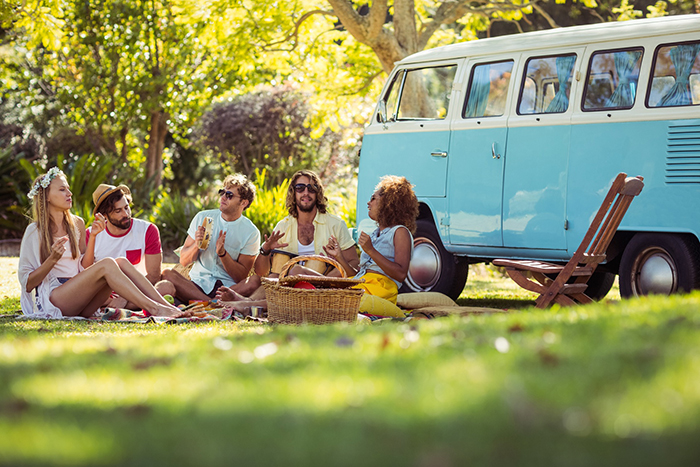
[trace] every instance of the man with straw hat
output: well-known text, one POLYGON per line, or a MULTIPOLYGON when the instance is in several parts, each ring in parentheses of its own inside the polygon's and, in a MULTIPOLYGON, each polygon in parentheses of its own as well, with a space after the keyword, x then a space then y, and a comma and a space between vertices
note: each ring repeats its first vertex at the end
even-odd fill
MULTIPOLYGON (((159 230, 155 224, 140 219, 132 218, 130 204, 132 200, 130 189, 124 185, 117 186, 106 184, 100 184, 93 194, 94 209, 93 213, 95 217, 91 227, 86 231, 87 241, 87 248, 81 263, 85 268, 104 258, 115 258, 124 257, 153 284, 161 295, 172 295, 175 291, 174 286, 166 281, 161 281, 162 250, 159 230)), ((113 295, 108 305, 124 308, 135 308, 124 299, 113 295)))
POLYGON ((135 268, 147 277, 152 284, 156 284, 161 278, 162 251, 159 230, 155 224, 139 219, 132 218, 130 204, 132 200, 130 189, 124 185, 115 186, 107 184, 100 184, 93 194, 93 201, 95 205, 93 212, 95 218, 92 225, 87 231, 87 248, 82 263, 83 267, 87 267, 104 258, 126 257, 135 268))

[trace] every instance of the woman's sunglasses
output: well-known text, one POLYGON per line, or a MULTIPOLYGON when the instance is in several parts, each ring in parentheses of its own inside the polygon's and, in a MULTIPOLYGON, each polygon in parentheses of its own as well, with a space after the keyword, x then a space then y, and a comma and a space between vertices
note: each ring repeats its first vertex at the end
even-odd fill
POLYGON ((217 191, 219 196, 223 196, 225 195, 228 200, 230 200, 237 196, 237 195, 230 191, 224 190, 225 189, 221 189, 217 191))
POLYGON ((298 193, 303 193, 307 188, 310 193, 314 194, 318 192, 319 190, 318 186, 314 184, 307 184, 299 183, 294 185, 294 190, 298 193))

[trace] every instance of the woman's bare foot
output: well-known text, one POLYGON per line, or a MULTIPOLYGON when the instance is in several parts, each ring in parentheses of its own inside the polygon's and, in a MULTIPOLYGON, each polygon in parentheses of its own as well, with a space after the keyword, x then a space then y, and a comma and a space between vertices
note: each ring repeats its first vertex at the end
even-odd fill
POLYGON ((168 306, 157 303, 152 310, 148 310, 151 314, 155 316, 170 317, 177 317, 182 314, 182 310, 176 307, 172 306, 168 306))

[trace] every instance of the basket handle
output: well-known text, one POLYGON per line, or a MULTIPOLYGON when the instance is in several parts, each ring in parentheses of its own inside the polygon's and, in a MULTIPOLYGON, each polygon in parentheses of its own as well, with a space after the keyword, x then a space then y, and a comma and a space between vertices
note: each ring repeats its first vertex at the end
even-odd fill
POLYGON ((339 270, 342 278, 346 278, 347 275, 343 268, 338 261, 332 258, 320 255, 307 255, 305 256, 298 256, 289 260, 283 267, 280 273, 279 277, 282 278, 287 277, 287 275, 292 266, 300 262, 311 260, 317 260, 323 262, 332 266, 339 270))

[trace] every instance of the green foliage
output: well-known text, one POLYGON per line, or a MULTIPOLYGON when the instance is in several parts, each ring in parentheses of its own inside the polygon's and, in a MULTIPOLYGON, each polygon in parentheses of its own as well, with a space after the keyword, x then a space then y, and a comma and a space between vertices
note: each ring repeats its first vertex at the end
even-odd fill
POLYGON ((356 197, 356 189, 350 189, 344 188, 337 192, 328 195, 329 201, 329 212, 341 218, 350 229, 356 226, 356 210, 357 206, 356 197))
POLYGON ((278 222, 288 215, 286 207, 286 199, 289 180, 285 178, 280 184, 268 187, 267 176, 268 174, 266 169, 260 170, 256 168, 254 184, 256 188, 256 197, 251 206, 247 208, 244 214, 247 217, 257 226, 262 235, 270 235, 278 222))
MULTIPOLYGON (((269 77, 270 73, 247 39, 246 31, 223 23, 225 19, 211 16, 211 6, 185 0, 137 0, 125 2, 118 0, 65 0, 51 3, 52 9, 60 4, 60 46, 36 47, 36 38, 29 34, 41 28, 51 28, 53 11, 46 14, 21 10, 13 38, 15 50, 26 49, 8 77, 17 104, 55 125, 60 121, 64 126, 74 128, 89 141, 95 151, 119 155, 121 162, 136 161, 144 165, 146 176, 159 175, 160 160, 163 156, 168 132, 178 141, 185 141, 202 112, 214 98, 234 88, 243 89, 269 77)), ((243 8, 229 8, 222 12, 230 22, 246 14, 243 8)))
POLYGON ((322 154, 323 144, 323 136, 313 139, 307 123, 311 110, 306 103, 307 96, 288 87, 281 86, 244 94, 217 104, 204 114, 201 121, 201 140, 203 145, 214 152, 233 172, 239 172, 251 178, 257 169, 265 169, 272 184, 279 184, 299 169, 312 167, 319 160, 329 159, 329 154, 322 154))
POLYGON ((217 208, 217 202, 215 197, 205 197, 200 200, 185 196, 171 195, 163 190, 155 204, 151 213, 148 217, 148 220, 156 225, 159 229, 164 250, 167 249, 173 250, 182 245, 187 236, 187 231, 190 224, 196 213, 202 210, 217 208))
POLYGON ((30 179, 19 163, 20 158, 14 156, 11 147, 4 148, 0 147, 0 231, 3 237, 17 237, 21 235, 28 224, 27 212, 29 204, 26 194, 30 189, 30 179))

